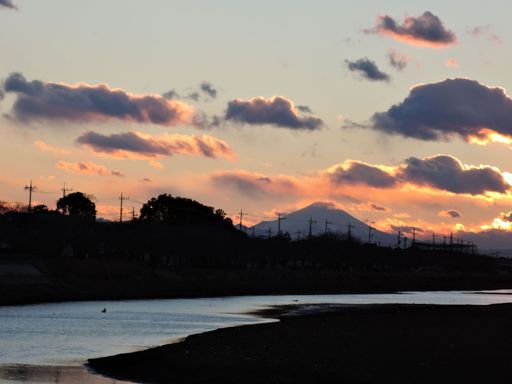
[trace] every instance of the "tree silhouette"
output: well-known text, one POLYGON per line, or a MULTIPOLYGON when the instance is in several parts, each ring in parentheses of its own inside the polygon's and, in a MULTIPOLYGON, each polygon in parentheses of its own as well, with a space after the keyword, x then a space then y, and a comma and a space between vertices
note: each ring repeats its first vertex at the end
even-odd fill
POLYGON ((75 192, 65 196, 61 198, 57 201, 57 209, 62 210, 63 213, 67 213, 71 216, 77 216, 86 218, 95 219, 96 215, 96 207, 94 202, 88 197, 84 194, 80 192, 75 192))
POLYGON ((232 220, 226 217, 226 213, 220 209, 216 210, 212 207, 204 205, 192 199, 180 197, 174 197, 169 194, 162 194, 155 198, 151 198, 147 203, 143 205, 140 211, 140 220, 150 222, 163 223, 173 225, 185 225, 189 224, 196 225, 219 225, 232 227, 232 220))

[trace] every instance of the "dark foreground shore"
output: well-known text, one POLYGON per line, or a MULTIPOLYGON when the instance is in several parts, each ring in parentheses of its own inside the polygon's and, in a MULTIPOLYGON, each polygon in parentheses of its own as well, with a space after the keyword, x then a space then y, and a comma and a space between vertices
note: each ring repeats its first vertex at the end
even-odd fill
POLYGON ((134 353, 89 360, 89 367, 108 376, 140 382, 165 383, 295 383, 301 382, 324 383, 510 383, 512 376, 510 361, 512 354, 512 304, 486 306, 450 306, 382 305, 339 308, 330 312, 288 317, 278 313, 280 322, 223 329, 188 337, 183 342, 134 353))

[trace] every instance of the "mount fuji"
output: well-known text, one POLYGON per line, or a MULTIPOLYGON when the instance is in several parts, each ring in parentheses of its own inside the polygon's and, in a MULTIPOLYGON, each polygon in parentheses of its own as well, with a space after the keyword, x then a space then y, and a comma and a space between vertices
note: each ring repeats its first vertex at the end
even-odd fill
MULTIPOLYGON (((369 229, 368 225, 343 210, 335 208, 333 204, 318 202, 288 214, 281 221, 281 232, 290 234, 294 239, 298 236, 305 239, 309 234, 309 221, 312 220, 311 230, 313 235, 320 235, 326 233, 326 226, 329 233, 347 234, 350 224, 352 236, 364 242, 368 242, 369 229)), ((254 235, 260 237, 268 236, 269 232, 273 235, 276 235, 278 231, 278 220, 271 221, 262 221, 254 226, 254 235)), ((382 246, 395 246, 397 236, 374 229, 371 230, 371 243, 378 243, 382 246)), ((250 234, 253 228, 247 228, 250 234)))

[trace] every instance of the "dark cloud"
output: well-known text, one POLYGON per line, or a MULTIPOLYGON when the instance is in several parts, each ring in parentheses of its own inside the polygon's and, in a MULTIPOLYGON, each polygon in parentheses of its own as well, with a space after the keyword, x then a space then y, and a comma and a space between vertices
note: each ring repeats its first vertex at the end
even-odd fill
POLYGON ((456 210, 450 209, 451 210, 446 210, 440 211, 438 215, 441 217, 458 218, 462 216, 460 212, 456 210))
POLYGON ((401 54, 396 51, 391 49, 390 51, 389 49, 387 56, 389 60, 389 64, 394 68, 399 71, 403 71, 407 66, 408 64, 408 60, 407 56, 401 54))
POLYGON ((204 81, 200 84, 200 88, 202 92, 211 98, 216 98, 217 96, 218 91, 217 90, 211 83, 204 81))
POLYGON ((170 90, 162 94, 162 98, 163 97, 170 100, 176 99, 180 99, 180 95, 173 89, 170 90))
POLYGON ((502 213, 500 214, 500 218, 504 221, 508 222, 512 222, 512 212, 505 212, 507 213, 502 213))
POLYGON ((198 102, 200 100, 200 96, 199 92, 194 92, 190 93, 190 94, 186 96, 186 98, 190 99, 196 102, 198 102))
POLYGON ((305 113, 312 114, 313 112, 309 106, 303 105, 298 105, 297 104, 296 109, 303 113, 305 113))
POLYGON ((399 231, 404 234, 413 234, 414 232, 418 233, 419 232, 424 232, 422 228, 411 226, 402 226, 392 225, 390 226, 392 230, 392 231, 397 232, 399 231))
POLYGON ((288 178, 284 177, 276 177, 275 179, 268 177, 241 171, 233 171, 229 172, 224 172, 213 175, 211 180, 215 186, 222 188, 232 188, 245 196, 253 197, 280 196, 295 196, 298 192, 298 187, 295 182, 288 178))
POLYGON ((152 136, 144 135, 134 132, 128 132, 117 134, 105 135, 90 131, 81 135, 76 142, 89 148, 98 153, 106 153, 118 158, 128 158, 132 157, 137 158, 152 158, 160 156, 171 156, 175 154, 180 154, 201 155, 213 158, 220 156, 231 158, 235 156, 228 144, 211 136, 196 136, 174 135, 152 136))
POLYGON ((488 166, 472 167, 465 166, 457 159, 448 155, 437 155, 421 159, 413 157, 406 160, 399 170, 397 176, 400 180, 414 184, 428 186, 455 193, 477 195, 492 192, 505 193, 510 190, 510 186, 505 180, 499 170, 488 166))
POLYGON ((498 45, 499 45, 503 42, 502 41, 501 37, 492 31, 490 25, 485 25, 487 26, 478 26, 471 28, 468 29, 467 32, 470 36, 477 37, 475 38, 483 37, 492 42, 498 45))
POLYGON ((4 7, 6 8, 13 9, 17 9, 17 7, 13 4, 12 0, 0 0, 0 8, 4 7))
POLYGON ((386 212, 390 210, 389 209, 383 206, 377 205, 379 204, 371 203, 370 205, 373 210, 378 211, 382 211, 386 212))
POLYGON ((125 177, 125 175, 118 171, 111 171, 111 174, 114 176, 121 177, 125 177))
POLYGON ((321 119, 310 116, 300 116, 297 109, 291 101, 281 96, 275 96, 269 99, 261 97, 253 98, 247 101, 237 99, 229 102, 225 116, 225 120, 254 125, 263 125, 267 124, 285 128, 301 130, 316 130, 321 128, 324 124, 321 119))
POLYGON ((329 176, 332 183, 339 184, 362 184, 378 188, 390 188, 396 185, 397 181, 394 176, 375 166, 356 161, 350 161, 336 167, 330 171, 329 176))
POLYGON ((149 178, 146 177, 140 180, 143 182, 148 183, 152 183, 152 180, 149 178))
POLYGON ((178 101, 166 100, 163 96, 153 95, 136 95, 130 94, 120 89, 114 89, 102 84, 93 86, 84 84, 70 85, 59 83, 50 83, 37 80, 27 81, 20 73, 13 73, 4 81, 3 90, 8 93, 14 93, 17 97, 13 106, 13 113, 15 118, 22 121, 39 120, 62 120, 83 122, 115 119, 140 123, 150 123, 167 126, 189 123, 192 115, 190 107, 178 101))
POLYGON ((353 61, 346 60, 347 67, 350 71, 359 73, 362 77, 368 80, 373 81, 389 81, 390 77, 389 75, 379 70, 379 69, 375 62, 372 61, 365 57, 357 60, 353 61))
POLYGON ((446 140, 452 136, 457 135, 467 140, 474 138, 486 139, 485 130, 490 130, 505 136, 512 136, 512 100, 502 88, 485 86, 476 81, 462 78, 448 79, 441 82, 415 86, 403 101, 391 107, 385 112, 375 113, 372 117, 372 128, 392 134, 398 134, 423 140, 446 140))
POLYGON ((365 31, 367 33, 376 33, 388 36, 394 39, 405 42, 411 45, 433 47, 441 47, 455 44, 457 40, 455 34, 450 30, 446 29, 441 20, 431 12, 427 11, 418 17, 406 17, 402 24, 389 15, 379 16, 377 19, 376 27, 365 31))

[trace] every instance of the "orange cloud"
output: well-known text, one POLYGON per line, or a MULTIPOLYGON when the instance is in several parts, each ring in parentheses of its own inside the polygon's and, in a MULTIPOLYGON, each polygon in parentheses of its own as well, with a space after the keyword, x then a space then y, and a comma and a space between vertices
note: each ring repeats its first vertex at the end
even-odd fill
POLYGON ((199 136, 195 135, 190 136, 179 134, 166 134, 158 136, 149 135, 138 132, 127 132, 119 134, 105 135, 90 131, 80 136, 77 140, 77 143, 82 145, 97 154, 120 159, 134 159, 149 160, 153 165, 158 166, 156 159, 180 154, 202 156, 212 158, 223 157, 233 161, 237 158, 236 154, 227 143, 214 137, 206 135, 199 136))
POLYGON ((41 140, 37 140, 35 143, 36 147, 42 151, 52 153, 58 155, 66 155, 70 154, 70 151, 66 149, 53 146, 48 144, 41 140))
POLYGON ((452 31, 445 28, 441 20, 435 15, 428 11, 417 17, 406 17, 401 24, 395 19, 388 15, 378 16, 376 23, 376 28, 364 31, 367 33, 377 33, 414 46, 432 48, 445 48, 451 45, 456 44, 457 40, 455 35, 452 31))
POLYGON ((449 67, 455 68, 459 68, 459 63, 456 59, 451 58, 447 60, 446 59, 445 65, 449 67))
POLYGON ((112 171, 104 166, 96 164, 92 162, 77 162, 75 163, 63 161, 60 161, 56 164, 57 168, 70 172, 77 174, 93 175, 106 176, 111 175, 113 176, 124 177, 124 175, 118 171, 112 171))

